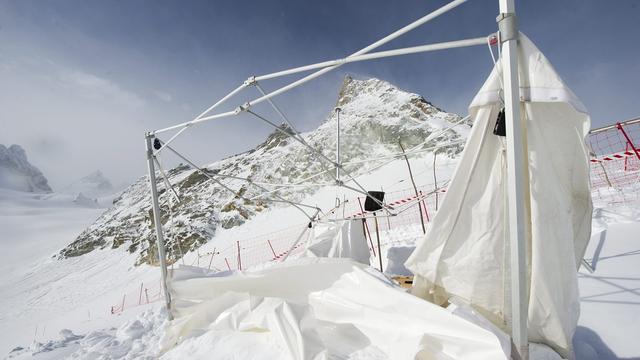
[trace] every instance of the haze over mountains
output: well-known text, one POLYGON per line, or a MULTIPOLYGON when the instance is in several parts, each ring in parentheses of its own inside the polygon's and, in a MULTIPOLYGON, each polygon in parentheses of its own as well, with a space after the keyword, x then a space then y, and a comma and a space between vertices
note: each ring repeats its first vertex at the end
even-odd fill
POLYGON ((8 147, 0 143, 0 188, 4 188, 19 191, 38 193, 48 193, 52 192, 47 179, 38 168, 31 164, 27 158, 26 152, 21 146, 14 144, 8 147))

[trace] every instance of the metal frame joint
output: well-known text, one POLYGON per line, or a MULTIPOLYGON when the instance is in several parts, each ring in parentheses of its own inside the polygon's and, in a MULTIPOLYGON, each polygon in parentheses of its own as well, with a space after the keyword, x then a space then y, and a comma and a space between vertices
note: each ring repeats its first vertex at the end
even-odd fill
POLYGON ((510 40, 518 40, 518 33, 517 18, 515 13, 510 12, 508 13, 501 13, 497 16, 496 21, 498 23, 499 33, 500 42, 503 43, 510 40))
POLYGON ((249 86, 254 86, 258 83, 257 82, 255 74, 254 76, 251 76, 245 80, 243 84, 248 87, 249 86))

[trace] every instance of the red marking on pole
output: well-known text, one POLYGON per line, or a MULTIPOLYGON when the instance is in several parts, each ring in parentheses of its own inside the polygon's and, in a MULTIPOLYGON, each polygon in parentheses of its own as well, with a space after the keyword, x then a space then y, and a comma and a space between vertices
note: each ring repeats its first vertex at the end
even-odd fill
POLYGON ((274 258, 273 258, 274 260, 277 259, 277 256, 271 243, 270 240, 267 240, 269 246, 273 254, 274 258))
MULTIPOLYGON (((369 240, 374 257, 376 257, 376 253, 373 245, 371 236, 368 225, 366 219, 363 219, 363 221, 366 231, 368 235, 369 240)), ((362 205, 362 203, 360 197, 358 197, 358 202, 362 213, 364 213, 364 209, 362 205)))
POLYGON ((143 286, 143 282, 141 282, 140 292, 139 297, 139 305, 141 305, 142 301, 142 296, 143 286))
MULTIPOLYGON (((629 144, 627 143, 625 147, 625 152, 624 154, 628 156, 629 154, 630 156, 629 148, 629 144)), ((625 157, 624 165, 624 169, 625 173, 627 171, 628 159, 629 158, 625 157)))
POLYGON ((228 270, 231 271, 231 268, 229 263, 226 257, 225 256, 225 260, 227 267, 228 265, 228 270))
POLYGON ((237 257, 238 269, 241 270, 242 270, 241 256, 240 252, 240 248, 239 241, 237 241, 237 257))
POLYGON ((616 125, 617 127, 622 133, 626 139, 628 144, 630 145, 638 159, 640 160, 640 154, 628 135, 620 123, 617 123, 616 125))
MULTIPOLYGON (((425 197, 422 197, 422 202, 425 213, 426 218, 427 222, 431 222, 430 221, 428 213, 427 206, 425 201, 425 197)), ((422 192, 420 190, 420 196, 422 196, 422 192)))

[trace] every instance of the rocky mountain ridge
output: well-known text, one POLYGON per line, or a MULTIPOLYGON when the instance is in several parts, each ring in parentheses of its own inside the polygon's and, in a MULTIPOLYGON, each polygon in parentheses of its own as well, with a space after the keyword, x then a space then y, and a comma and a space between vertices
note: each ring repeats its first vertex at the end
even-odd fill
MULTIPOLYGON (((196 249, 213 237, 218 227, 229 228, 240 225, 253 216, 267 208, 282 205, 257 196, 267 187, 272 189, 274 184, 294 183, 315 175, 313 182, 328 183, 333 182, 332 171, 325 171, 328 165, 318 160, 318 156, 304 146, 279 131, 274 131, 265 141, 252 150, 215 162, 204 168, 210 177, 222 174, 251 179, 254 184, 235 179, 219 179, 235 192, 224 189, 202 173, 184 164, 169 170, 166 175, 178 194, 179 199, 159 180, 160 201, 163 212, 162 222, 167 233, 167 257, 171 263, 180 258, 182 252, 196 249)), ((357 174, 374 165, 360 160, 392 154, 399 152, 399 140, 407 148, 419 145, 428 147, 461 139, 462 135, 455 131, 449 131, 424 144, 420 144, 432 133, 449 126, 460 119, 458 115, 445 112, 429 103, 421 96, 403 91, 387 82, 378 79, 358 80, 346 76, 335 106, 340 107, 341 145, 342 163, 354 163, 345 167, 350 173, 357 174)), ((127 246, 128 251, 137 254, 137 264, 146 263, 155 264, 157 258, 153 228, 147 177, 142 177, 114 200, 114 205, 72 243, 60 252, 61 257, 78 256, 99 248, 127 246)), ((335 157, 335 142, 336 112, 332 110, 326 120, 316 130, 301 134, 305 141, 331 159, 335 157)), ((277 192, 285 198, 299 201, 314 192, 313 188, 287 188, 277 192)), ((462 144, 439 148, 439 152, 454 156, 462 150, 462 144)), ((291 131, 287 126, 283 125, 280 130, 291 131)))
POLYGON ((26 151, 20 146, 15 144, 8 147, 0 144, 0 187, 19 191, 39 193, 50 193, 52 190, 48 183, 48 181, 41 171, 30 163, 27 158, 26 151))

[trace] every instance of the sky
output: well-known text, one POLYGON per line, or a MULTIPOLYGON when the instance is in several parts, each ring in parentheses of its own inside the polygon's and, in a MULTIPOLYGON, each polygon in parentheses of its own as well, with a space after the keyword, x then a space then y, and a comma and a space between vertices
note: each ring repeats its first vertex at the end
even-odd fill
MULTIPOLYGON (((283 0, 261 1, 231 0, 200 1, 128 0, 0 0, 0 144, 19 144, 25 148, 31 162, 44 171, 55 191, 100 168, 115 184, 128 183, 145 174, 144 132, 190 120, 249 77, 325 60, 344 57, 447 3, 433 0, 331 0, 315 1, 283 0)), ((520 29, 542 50, 568 85, 586 105, 591 115, 593 128, 640 115, 640 65, 640 0, 541 0, 516 2, 520 29)), ((378 77, 422 96, 444 110, 466 115, 468 104, 493 67, 486 45, 350 64, 275 99, 299 130, 308 131, 320 125, 334 105, 343 77, 348 74, 358 78, 378 77)), ((198 163, 207 163, 254 147, 272 130, 244 115, 210 122, 189 130, 174 145, 198 163)), ((498 0, 470 0, 458 8, 383 46, 381 50, 483 36, 495 31, 498 0)), ((297 78, 293 76, 261 83, 266 90, 273 90, 297 78)), ((259 95, 254 89, 247 89, 223 111, 259 95)), ((169 167, 178 161, 165 154, 161 160, 169 167)), ((269 109, 257 106, 255 110, 269 115, 269 109)))

